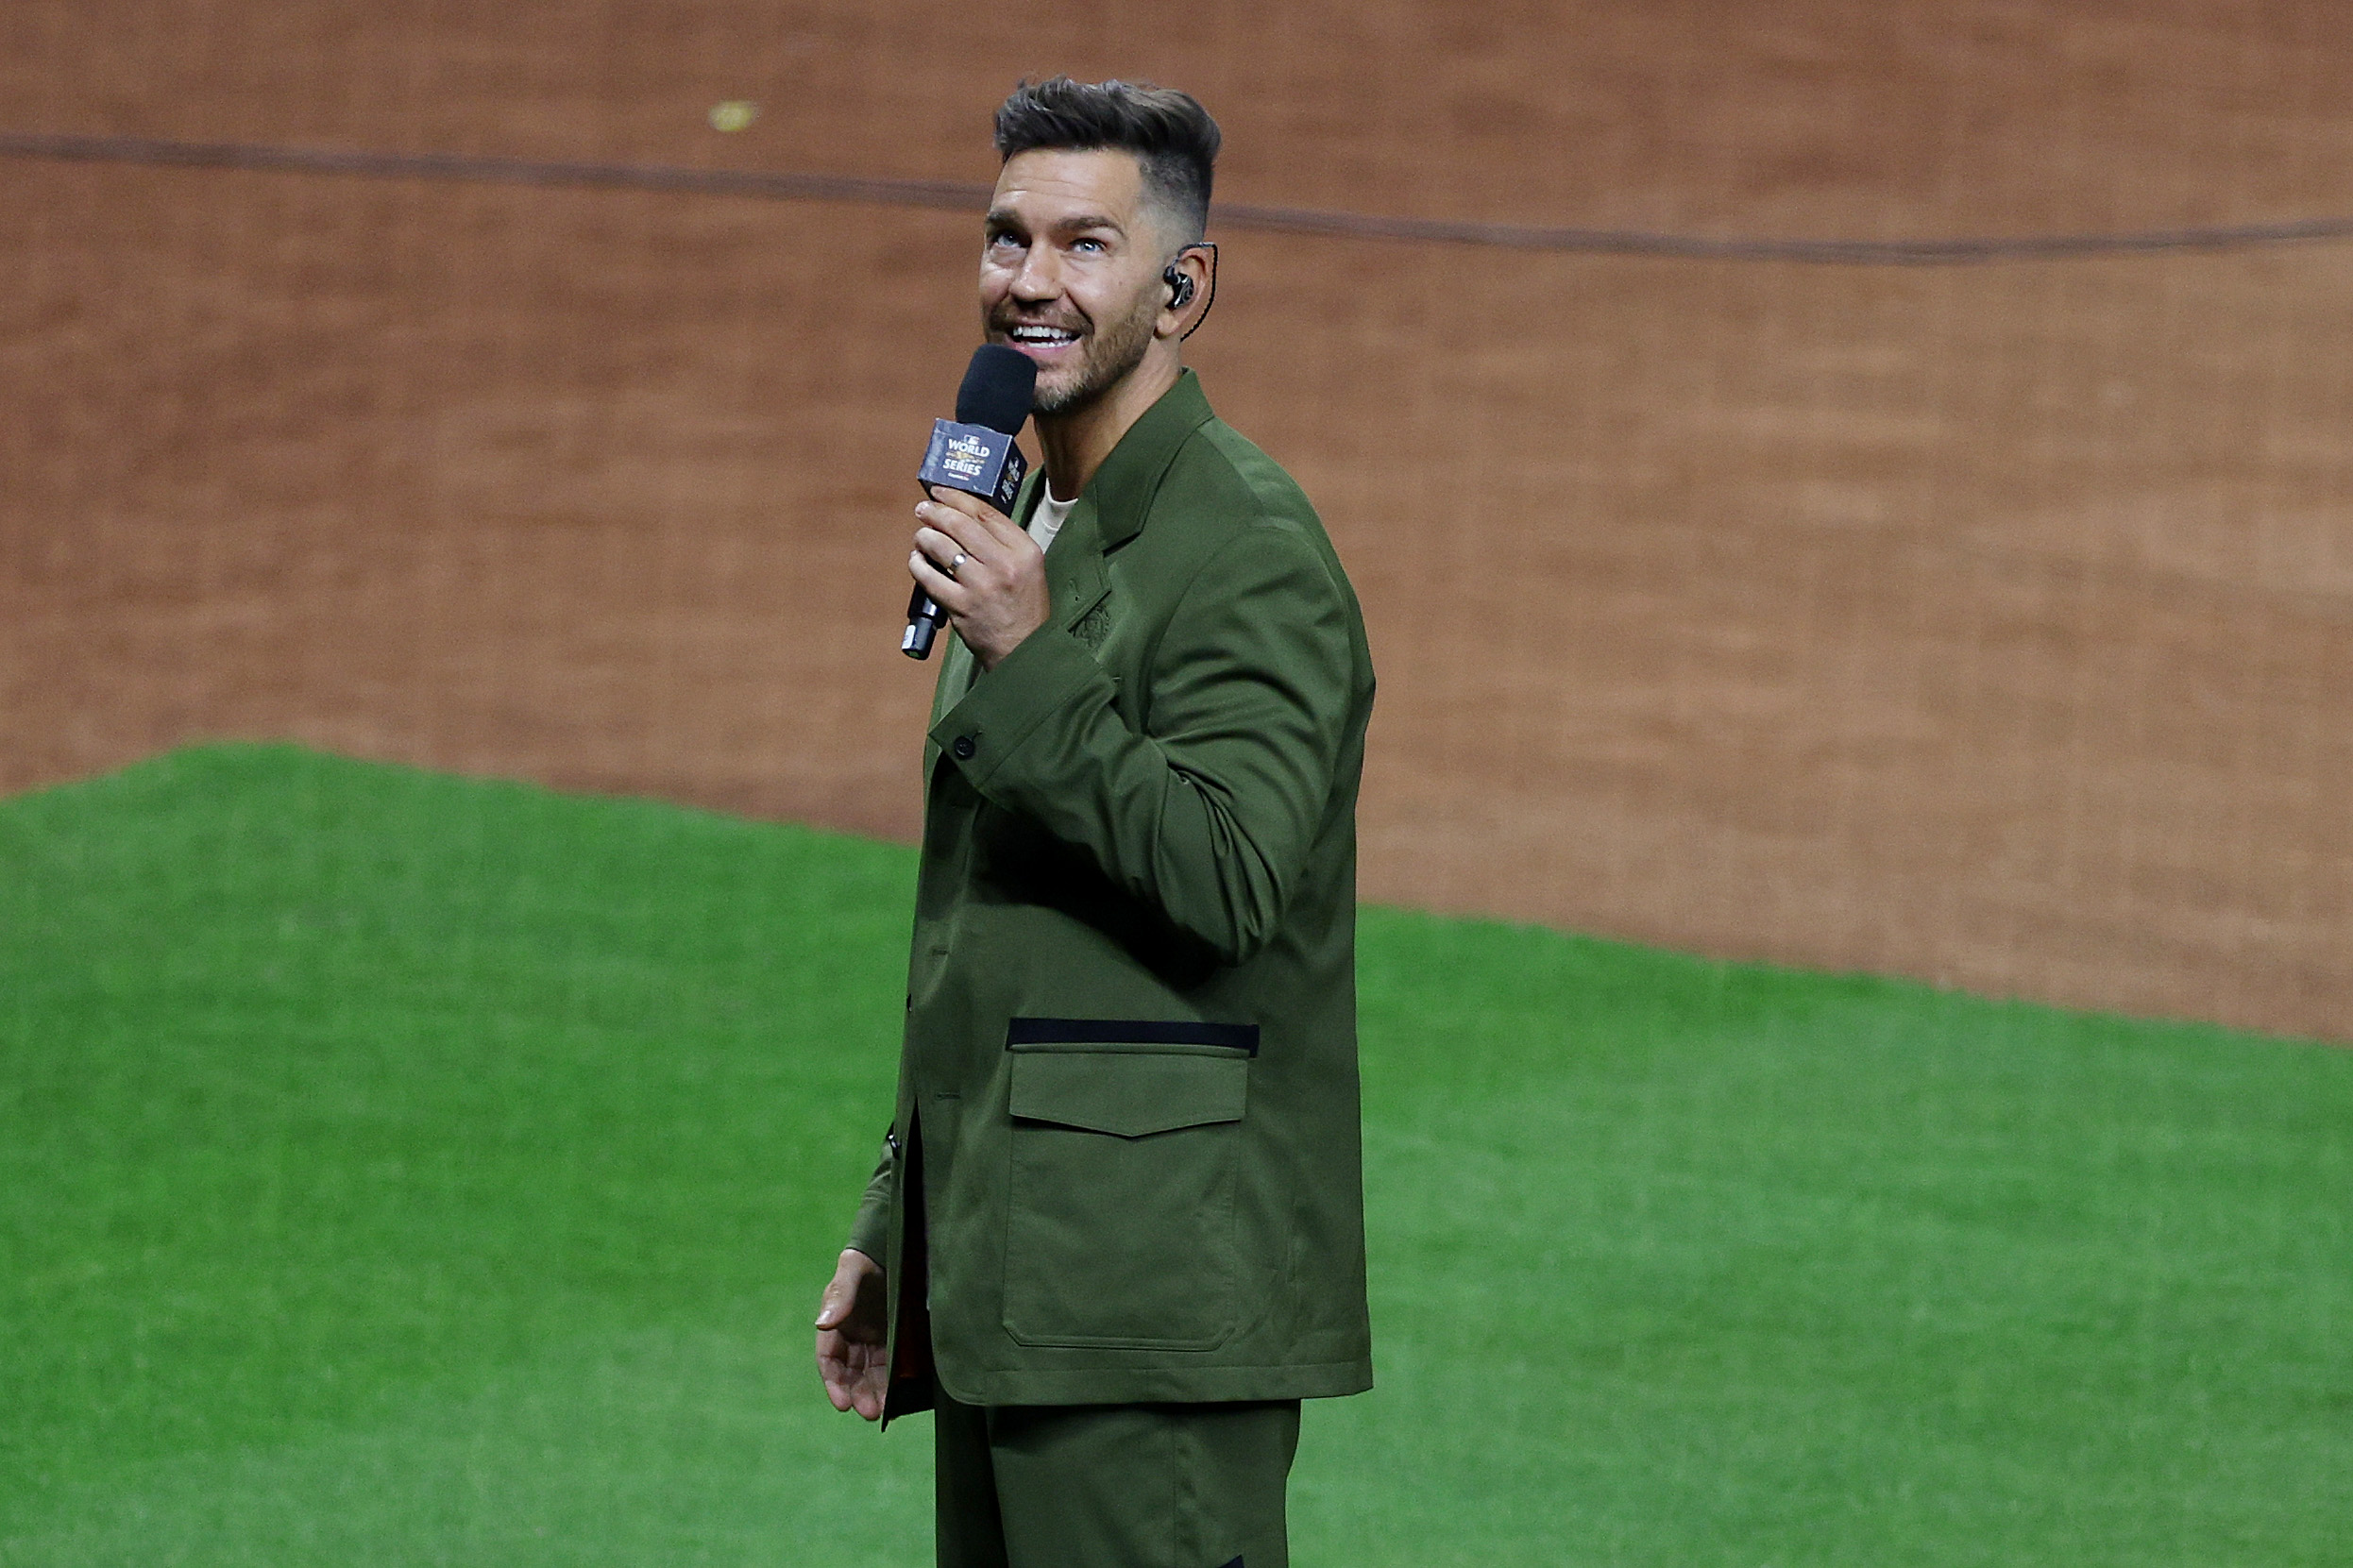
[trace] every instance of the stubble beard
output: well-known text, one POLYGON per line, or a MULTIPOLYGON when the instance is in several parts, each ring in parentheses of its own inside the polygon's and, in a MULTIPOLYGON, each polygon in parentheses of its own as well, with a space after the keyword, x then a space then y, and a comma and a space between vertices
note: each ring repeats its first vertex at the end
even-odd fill
POLYGON ((1089 337, 1085 360, 1077 379, 1058 388, 1040 387, 1032 412, 1048 417, 1078 411, 1099 399, 1138 367, 1151 345, 1159 311, 1148 289, 1129 315, 1106 329, 1099 329, 1089 337))

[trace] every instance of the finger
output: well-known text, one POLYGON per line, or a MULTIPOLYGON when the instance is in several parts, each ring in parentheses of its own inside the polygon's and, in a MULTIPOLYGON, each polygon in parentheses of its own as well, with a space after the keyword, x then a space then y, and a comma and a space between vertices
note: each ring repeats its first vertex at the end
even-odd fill
POLYGON ((974 497, 959 492, 941 492, 938 500, 919 504, 916 510, 926 521, 957 538, 969 553, 982 553, 973 549, 974 543, 989 543, 1004 548, 1017 548, 1018 542, 1026 540, 1028 535, 1004 514, 974 497))
POLYGON ((838 1328, 846 1313, 848 1305, 846 1295, 838 1285, 828 1285, 821 1300, 821 1309, 815 1321, 815 1327, 821 1330, 838 1328))
POLYGON ((927 527, 918 531, 915 540, 919 549, 945 574, 962 580, 974 564, 989 565, 988 557, 978 549, 968 549, 952 536, 927 527))
POLYGON ((848 1369, 838 1352, 838 1336, 820 1334, 817 1357, 821 1383, 830 1401, 838 1410, 848 1409, 853 1392, 853 1381, 848 1369), (836 1340, 838 1343, 829 1347, 827 1340, 836 1340))
POLYGON ((953 542, 954 548, 976 556, 984 554, 997 538, 983 520, 963 512, 926 502, 916 507, 917 515, 928 529, 943 535, 953 542))
POLYGON ((991 509, 984 509, 982 514, 975 519, 978 525, 987 530, 991 541, 999 548, 1017 554, 1024 548, 1036 548, 1027 531, 1015 524, 1006 515, 991 509))
POLYGON ((919 551, 910 553, 908 564, 910 574, 935 601, 953 615, 967 614, 974 603, 970 590, 948 576, 919 551))
POLYGON ((982 498, 966 492, 944 488, 928 491, 932 503, 980 522, 991 516, 1003 517, 1001 514, 982 498))

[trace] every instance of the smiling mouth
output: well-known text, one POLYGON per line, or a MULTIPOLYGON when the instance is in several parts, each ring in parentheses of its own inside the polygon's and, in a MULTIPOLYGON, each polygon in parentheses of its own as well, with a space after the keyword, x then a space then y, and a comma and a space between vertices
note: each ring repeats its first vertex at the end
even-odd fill
POLYGON ((1081 335, 1075 329, 1025 324, 1015 326, 1007 330, 1007 342, 1017 349, 1035 355, 1051 354, 1075 346, 1081 335))

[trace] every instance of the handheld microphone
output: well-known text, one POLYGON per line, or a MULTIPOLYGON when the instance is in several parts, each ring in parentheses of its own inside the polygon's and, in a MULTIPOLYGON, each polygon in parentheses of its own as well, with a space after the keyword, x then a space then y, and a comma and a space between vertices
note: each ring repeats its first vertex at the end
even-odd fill
MULTIPOLYGON (((1026 356, 1004 345, 984 345, 974 351, 958 393, 955 421, 937 420, 918 481, 926 488, 942 487, 973 495, 1008 515, 1028 466, 1014 440, 1029 414, 1035 392, 1036 363, 1026 356)), ((901 651, 910 658, 925 660, 947 615, 918 582, 911 595, 901 651)))

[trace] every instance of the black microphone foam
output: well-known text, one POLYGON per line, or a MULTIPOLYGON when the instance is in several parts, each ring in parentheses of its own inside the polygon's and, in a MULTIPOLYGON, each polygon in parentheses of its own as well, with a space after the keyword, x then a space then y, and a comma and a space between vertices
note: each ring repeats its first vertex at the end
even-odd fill
POLYGON ((1005 345, 984 345, 975 349, 957 395, 956 420, 959 424, 977 425, 1007 434, 1018 434, 1030 413, 1038 368, 1033 359, 1005 345))

